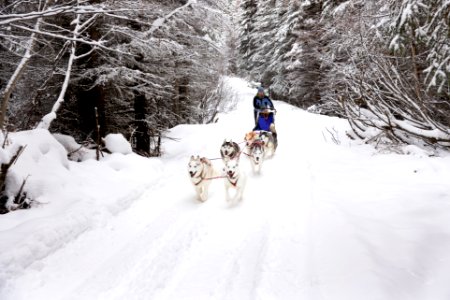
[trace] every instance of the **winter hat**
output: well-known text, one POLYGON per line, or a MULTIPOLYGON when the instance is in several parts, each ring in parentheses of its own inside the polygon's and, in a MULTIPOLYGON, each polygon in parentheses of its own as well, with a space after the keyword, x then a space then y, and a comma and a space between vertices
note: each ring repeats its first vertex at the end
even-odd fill
POLYGON ((259 92, 264 93, 264 88, 263 87, 259 87, 257 88, 258 94, 259 92))

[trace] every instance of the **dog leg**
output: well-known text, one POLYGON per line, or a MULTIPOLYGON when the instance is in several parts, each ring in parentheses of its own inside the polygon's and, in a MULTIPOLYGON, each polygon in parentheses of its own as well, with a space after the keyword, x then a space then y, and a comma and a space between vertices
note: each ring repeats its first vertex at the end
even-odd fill
POLYGON ((209 191, 208 193, 209 189, 207 185, 206 184, 203 188, 203 198, 204 200, 202 201, 206 201, 208 199, 209 191))
POLYGON ((258 174, 260 173, 261 168, 261 164, 259 163, 260 164, 256 164, 255 167, 255 173, 258 174))
POLYGON ((202 198, 202 192, 200 187, 196 187, 197 200, 202 201, 203 201, 202 198))
POLYGON ((243 197, 244 190, 246 185, 247 177, 244 175, 242 175, 241 178, 241 185, 242 186, 238 187, 237 193, 237 197, 238 201, 242 201, 243 197))
POLYGON ((229 193, 229 189, 227 186, 225 190, 226 192, 226 202, 228 202, 228 204, 231 200, 231 198, 229 193))
POLYGON ((200 201, 204 202, 206 199, 205 195, 205 191, 204 187, 201 187, 200 190, 200 201))
POLYGON ((242 199, 242 188, 237 188, 235 197, 234 198, 234 203, 240 202, 242 199))
POLYGON ((266 153, 267 153, 267 157, 269 158, 273 157, 274 153, 272 148, 269 148, 266 153))

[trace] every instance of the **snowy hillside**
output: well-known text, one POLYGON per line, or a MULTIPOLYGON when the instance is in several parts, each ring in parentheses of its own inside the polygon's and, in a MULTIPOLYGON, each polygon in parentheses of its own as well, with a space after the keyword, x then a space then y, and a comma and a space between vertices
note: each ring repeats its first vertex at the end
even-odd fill
MULTIPOLYGON (((249 175, 243 201, 235 207, 225 203, 223 178, 212 181, 209 200, 203 204, 197 201, 187 173, 187 162, 192 154, 218 159, 220 145, 226 137, 242 143, 245 132, 252 129, 253 115, 251 100, 255 92, 239 79, 229 79, 230 101, 216 123, 208 125, 181 125, 172 129, 163 145, 164 156, 159 159, 146 159, 133 154, 113 154, 102 161, 64 162, 68 164, 40 196, 44 204, 30 210, 16 211, 0 217, 0 299, 334 299, 450 299, 450 257, 450 156, 429 158, 423 150, 410 146, 402 150, 410 155, 380 154, 370 146, 349 140, 345 133, 349 126, 346 121, 307 113, 280 101, 275 101, 279 147, 274 158, 264 162, 261 175, 253 176, 248 157, 241 157, 241 168, 249 175)), ((222 161, 213 160, 216 170, 222 170, 222 161)))

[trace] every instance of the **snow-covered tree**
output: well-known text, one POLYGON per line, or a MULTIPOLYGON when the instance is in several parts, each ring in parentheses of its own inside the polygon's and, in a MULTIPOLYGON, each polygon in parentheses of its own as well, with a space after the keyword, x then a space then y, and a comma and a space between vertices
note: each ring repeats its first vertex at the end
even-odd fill
POLYGON ((320 84, 322 75, 322 66, 321 59, 323 48, 323 33, 320 22, 322 6, 320 1, 304 1, 300 6, 300 12, 298 16, 297 26, 294 27, 294 34, 296 37, 295 41, 287 55, 291 63, 286 66, 287 73, 285 78, 289 84, 289 88, 287 96, 290 102, 304 108, 320 102, 320 94, 321 88, 320 84))
POLYGON ((433 91, 438 98, 445 96, 448 100, 450 85, 450 45, 449 41, 450 37, 450 2, 443 0, 424 1, 420 0, 404 0, 390 2, 393 18, 390 27, 390 43, 389 47, 397 56, 404 57, 410 57, 411 65, 414 76, 417 97, 421 98, 420 91, 425 83, 427 91, 433 91))
POLYGON ((294 0, 290 0, 286 1, 279 1, 279 14, 279 29, 275 36, 275 42, 274 46, 275 50, 269 69, 274 75, 272 78, 270 87, 271 93, 275 98, 288 100, 291 86, 287 78, 289 72, 288 68, 293 65, 297 64, 298 62, 293 54, 297 50, 294 46, 298 38, 298 30, 301 18, 300 1, 294 0))
POLYGON ((252 58, 256 51, 256 48, 258 28, 257 20, 255 19, 255 15, 257 11, 257 0, 241 0, 241 10, 242 12, 240 28, 240 43, 239 48, 240 58, 239 67, 243 76, 248 76, 248 73, 252 70, 254 66, 250 63, 252 58))
POLYGON ((256 7, 251 6, 253 14, 247 13, 249 6, 245 6, 246 10, 242 16, 243 22, 247 27, 249 23, 254 24, 248 38, 241 40, 242 46, 248 46, 247 40, 253 41, 253 46, 242 58, 246 63, 246 76, 261 83, 270 89, 272 96, 279 98, 303 107, 306 107, 320 100, 319 88, 316 84, 319 80, 321 63, 320 62, 321 34, 319 24, 322 6, 320 1, 278 0, 266 0, 257 2, 256 7))
MULTIPOLYGON (((64 99, 74 61, 87 54, 78 49, 80 45, 112 51, 103 41, 96 41, 86 33, 99 16, 107 14, 112 18, 121 17, 120 10, 108 11, 104 5, 93 3, 98 1, 36 1, 14 1, 5 4, 0 15, 0 36, 2 47, 1 65, 6 67, 1 73, 1 82, 5 82, 1 91, 2 110, 0 122, 2 126, 7 112, 13 126, 19 128, 30 127, 36 120, 49 112, 46 105, 50 105, 51 115, 55 114, 64 99), (42 94, 45 101, 40 100, 42 94), (61 76, 66 79, 61 80, 61 76)), ((47 115, 46 121, 51 121, 50 115, 47 115)))
MULTIPOLYGON (((430 16, 426 14, 421 1, 405 1, 398 3, 383 1, 375 3, 362 3, 358 1, 347 1, 333 7, 331 4, 327 12, 331 15, 339 14, 342 21, 334 21, 333 26, 336 37, 334 41, 339 48, 328 52, 327 59, 332 75, 327 77, 333 90, 326 93, 327 100, 333 98, 342 106, 344 113, 348 118, 355 134, 360 138, 379 141, 385 138, 392 140, 409 143, 417 139, 433 144, 448 146, 450 141, 448 112, 449 94, 427 84, 427 55, 433 51, 422 34, 425 25, 430 16), (375 132, 369 128, 376 128, 375 132)), ((445 39, 441 33, 436 35, 436 39, 445 39)), ((427 2, 429 10, 432 3, 427 2)))
MULTIPOLYGON (((28 69, 13 97, 15 101, 8 113, 16 128, 29 128, 40 122, 41 127, 74 135, 78 139, 92 138, 97 141, 108 132, 121 132, 137 145, 138 150, 149 153, 153 144, 157 153, 161 134, 166 128, 181 123, 203 122, 211 119, 212 109, 219 100, 216 95, 220 75, 227 72, 226 43, 223 28, 227 28, 230 19, 224 11, 229 9, 227 1, 141 1, 61 1, 45 7, 38 7, 39 1, 19 2, 3 11, 0 21, 7 25, 1 28, 3 38, 11 45, 19 44, 28 45, 32 33, 36 33, 41 52, 34 50, 28 69), (33 30, 32 26, 40 17, 44 20, 40 30, 33 30), (9 27, 17 31, 16 35, 8 34, 9 27), (39 74, 36 78, 32 73, 39 67, 39 74), (29 118, 14 118, 26 114, 29 118)), ((2 83, 9 75, 10 65, 19 64, 19 60, 13 57, 2 71, 2 83)), ((20 55, 22 50, 14 52, 20 55)))
POLYGON ((270 72, 269 65, 273 59, 275 50, 274 43, 275 43, 274 36, 278 30, 278 15, 276 3, 276 0, 265 0, 263 1, 258 1, 255 15, 253 17, 255 21, 255 29, 251 39, 254 41, 253 55, 248 58, 248 64, 253 67, 249 70, 249 74, 257 81, 260 82, 265 86, 270 86, 272 78, 274 74, 270 72))

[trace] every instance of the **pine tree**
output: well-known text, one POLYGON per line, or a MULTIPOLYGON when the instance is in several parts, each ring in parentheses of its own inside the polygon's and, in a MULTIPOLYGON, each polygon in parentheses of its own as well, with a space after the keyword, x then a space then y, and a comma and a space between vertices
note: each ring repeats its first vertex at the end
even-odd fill
POLYGON ((239 68, 245 78, 252 70, 254 66, 251 63, 251 59, 255 53, 256 45, 257 41, 254 39, 258 31, 256 22, 255 15, 257 11, 257 0, 242 0, 241 5, 242 17, 241 15, 240 34, 240 38, 239 53, 240 55, 239 68))
POLYGON ((321 68, 321 53, 323 49, 322 40, 322 32, 320 23, 322 8, 321 1, 307 1, 301 4, 301 8, 300 21, 297 26, 295 34, 297 38, 289 55, 292 57, 293 63, 288 68, 288 73, 286 77, 289 83, 290 89, 289 88, 290 101, 301 107, 306 108, 312 105, 320 102, 320 85, 322 73, 321 68))
POLYGON ((390 7, 393 12, 394 17, 390 29, 391 37, 389 46, 396 54, 411 57, 413 72, 418 90, 420 85, 425 81, 430 89, 436 88, 438 95, 448 89, 450 82, 450 46, 449 42, 450 36, 450 2, 442 0, 427 1, 415 0, 404 0, 400 1, 392 2, 390 7))
POLYGON ((287 79, 289 66, 295 63, 295 56, 292 55, 295 50, 294 45, 298 37, 297 34, 298 27, 300 26, 300 2, 297 0, 289 0, 288 3, 284 1, 279 2, 279 21, 280 27, 278 32, 275 36, 275 49, 272 62, 269 67, 269 68, 274 75, 272 79, 271 90, 272 96, 278 99, 284 99, 289 101, 290 85, 287 79))
POLYGON ((256 21, 256 29, 253 35, 253 39, 255 42, 255 47, 253 56, 249 58, 252 69, 250 70, 250 74, 256 81, 261 82, 263 86, 270 86, 272 82, 273 72, 271 72, 269 67, 274 58, 274 54, 276 47, 274 47, 275 42, 274 37, 278 31, 279 23, 276 1, 273 0, 258 1, 257 11, 254 17, 256 21))

